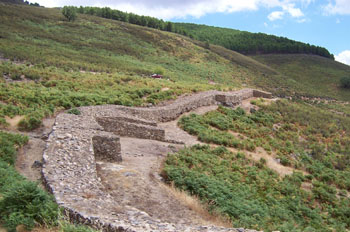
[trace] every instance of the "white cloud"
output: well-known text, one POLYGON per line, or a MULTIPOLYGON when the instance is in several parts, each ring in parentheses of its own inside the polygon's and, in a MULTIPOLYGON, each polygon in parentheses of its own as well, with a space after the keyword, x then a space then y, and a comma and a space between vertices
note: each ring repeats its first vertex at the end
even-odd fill
MULTIPOLYGON (((292 18, 296 18, 298 19, 297 22, 300 23, 306 22, 306 19, 304 18, 304 14, 301 10, 301 9, 296 7, 294 3, 289 3, 291 2, 287 0, 283 2, 281 2, 277 5, 282 8, 282 11, 274 11, 272 12, 267 16, 270 21, 281 20, 286 15, 284 14, 289 14, 292 18)), ((311 1, 312 0, 301 0, 302 2, 302 4, 306 4, 308 5, 311 1)))
POLYGON ((299 18, 304 16, 303 12, 299 9, 301 8, 295 8, 295 4, 285 4, 287 5, 282 5, 282 9, 287 12, 293 17, 295 18, 299 18))
POLYGON ((344 15, 346 14, 350 14, 350 1, 348 0, 330 0, 328 5, 324 6, 324 10, 325 14, 331 15, 338 14, 344 15))
POLYGON ((303 18, 302 19, 298 19, 297 22, 299 23, 303 23, 307 21, 307 19, 303 18))
POLYGON ((279 11, 273 11, 275 12, 271 12, 268 16, 268 19, 271 21, 280 20, 278 19, 283 19, 284 13, 285 12, 279 11))
POLYGON ((218 0, 214 1, 210 0, 77 0, 73 1, 69 0, 35 0, 40 4, 49 7, 54 7, 67 5, 84 6, 100 6, 98 7, 106 6, 124 11, 166 19, 180 18, 184 18, 188 16, 199 17, 212 13, 230 13, 244 11, 255 11, 263 7, 269 9, 279 7, 286 13, 290 14, 292 17, 299 18, 304 15, 300 9, 296 5, 308 6, 308 5, 315 0, 218 0))
POLYGON ((346 50, 342 52, 335 56, 335 60, 342 63, 349 65, 350 65, 350 50, 346 50))

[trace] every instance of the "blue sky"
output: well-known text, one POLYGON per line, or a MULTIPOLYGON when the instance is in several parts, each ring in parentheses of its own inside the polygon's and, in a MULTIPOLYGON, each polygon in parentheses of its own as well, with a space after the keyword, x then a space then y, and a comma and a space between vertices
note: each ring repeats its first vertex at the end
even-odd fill
POLYGON ((65 0, 36 0, 40 4, 48 7, 52 7, 68 5, 85 6, 108 6, 112 8, 144 15, 148 15, 176 22, 185 22, 196 23, 242 30, 253 32, 260 32, 282 36, 292 39, 316 45, 326 47, 329 51, 335 55, 337 60, 350 65, 350 0, 214 0, 101 0, 79 0, 75 1, 65 0))

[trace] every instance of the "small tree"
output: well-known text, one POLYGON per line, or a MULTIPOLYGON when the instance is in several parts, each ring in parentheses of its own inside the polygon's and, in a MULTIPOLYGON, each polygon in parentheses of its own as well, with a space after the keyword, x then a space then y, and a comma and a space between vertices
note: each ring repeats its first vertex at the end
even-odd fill
POLYGON ((72 6, 64 6, 62 10, 62 14, 69 20, 67 21, 74 21, 76 18, 77 17, 76 12, 76 8, 72 6))
POLYGON ((169 21, 166 25, 166 31, 172 32, 173 30, 173 24, 170 22, 169 21))
POLYGON ((210 49, 210 44, 208 40, 206 40, 204 45, 206 49, 210 49))
POLYGON ((346 88, 350 88, 350 76, 346 77, 344 77, 340 79, 340 81, 341 87, 346 88))

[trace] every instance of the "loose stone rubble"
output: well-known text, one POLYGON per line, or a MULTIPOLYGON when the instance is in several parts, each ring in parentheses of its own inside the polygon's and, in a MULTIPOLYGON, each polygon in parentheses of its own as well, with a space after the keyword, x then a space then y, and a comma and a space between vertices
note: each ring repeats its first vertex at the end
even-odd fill
POLYGON ((47 142, 47 146, 43 156, 44 162, 42 170, 43 177, 48 190, 52 192, 58 204, 64 208, 65 215, 73 222, 86 224, 98 229, 109 232, 122 231, 213 231, 217 232, 232 231, 248 232, 252 230, 182 224, 166 223, 152 217, 145 212, 127 205, 123 207, 123 212, 116 206, 112 196, 105 191, 96 170, 96 162, 101 160, 111 162, 122 162, 121 145, 119 136, 125 136, 180 144, 184 142, 168 139, 163 129, 157 127, 157 122, 166 122, 176 119, 182 114, 203 106, 218 105, 234 106, 240 104, 242 100, 253 97, 260 97, 271 98, 271 93, 250 89, 245 89, 234 92, 228 92, 210 91, 180 98, 167 106, 146 108, 138 107, 129 107, 110 105, 83 107, 79 108, 81 115, 62 113, 57 116, 55 124, 47 142))

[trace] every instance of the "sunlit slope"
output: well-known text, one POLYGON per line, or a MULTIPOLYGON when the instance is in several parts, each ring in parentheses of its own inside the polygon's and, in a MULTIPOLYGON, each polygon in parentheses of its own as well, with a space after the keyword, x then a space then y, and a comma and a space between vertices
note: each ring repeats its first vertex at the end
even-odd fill
POLYGON ((350 66, 348 66, 332 60, 318 56, 312 55, 302 55, 294 54, 280 55, 275 54, 271 55, 262 55, 254 56, 253 58, 262 63, 263 63, 276 70, 281 74, 275 81, 268 81, 268 84, 276 89, 276 91, 282 94, 294 95, 329 97, 341 100, 350 100, 350 91, 346 89, 341 88, 339 82, 342 77, 350 75, 350 66))
POLYGON ((246 68, 233 63, 206 49, 193 44, 190 39, 171 33, 164 32, 117 21, 110 20, 84 15, 78 15, 78 20, 74 22, 67 22, 58 9, 48 9, 33 7, 13 5, 2 5, 0 9, 0 42, 0 51, 4 57, 22 60, 35 64, 40 64, 62 68, 66 70, 82 70, 104 72, 125 72, 141 75, 148 75, 152 73, 159 67, 163 68, 167 77, 175 80, 198 81, 204 83, 211 81, 239 86, 241 76, 245 79, 255 75, 246 68))

